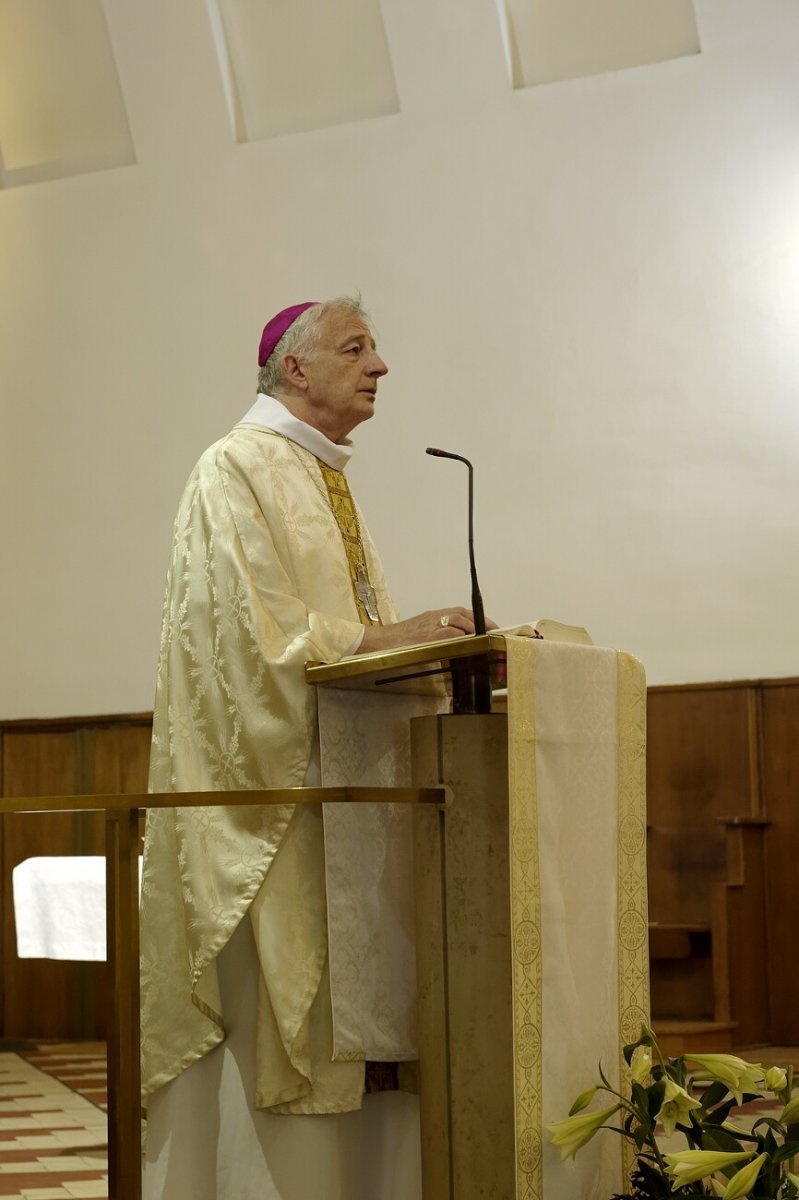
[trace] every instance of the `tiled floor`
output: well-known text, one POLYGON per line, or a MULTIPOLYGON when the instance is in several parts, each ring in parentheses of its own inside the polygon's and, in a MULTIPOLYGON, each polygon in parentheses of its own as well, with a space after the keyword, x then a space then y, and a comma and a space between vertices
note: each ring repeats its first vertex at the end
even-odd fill
POLYGON ((39 1046, 17 1052, 0 1052, 0 1199, 5 1200, 107 1200, 107 1145, 105 1103, 105 1046, 95 1044, 63 1046, 39 1046))
MULTIPOLYGON (((107 1200, 106 1068, 104 1043, 64 1044, 47 1043, 0 1051, 0 1200, 107 1200)), ((774 1047, 770 1048, 749 1048, 737 1052, 750 1061, 799 1067, 799 1047, 774 1047)), ((736 1114, 741 1123, 752 1122, 765 1115, 779 1115, 780 1106, 768 1101, 757 1101, 736 1114)), ((682 1139, 678 1136, 664 1149, 684 1149, 682 1139)))

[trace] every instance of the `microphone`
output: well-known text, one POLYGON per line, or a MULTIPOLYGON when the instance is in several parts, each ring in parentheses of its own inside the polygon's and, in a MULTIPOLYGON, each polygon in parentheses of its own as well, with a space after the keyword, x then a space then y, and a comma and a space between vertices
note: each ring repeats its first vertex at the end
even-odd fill
POLYGON ((478 583, 474 555, 473 514, 473 467, 471 462, 462 455, 436 448, 428 447, 425 452, 431 456, 450 459, 462 462, 467 466, 469 474, 468 483, 468 539, 472 593, 472 606, 476 635, 486 634, 486 630, 483 603, 478 583))

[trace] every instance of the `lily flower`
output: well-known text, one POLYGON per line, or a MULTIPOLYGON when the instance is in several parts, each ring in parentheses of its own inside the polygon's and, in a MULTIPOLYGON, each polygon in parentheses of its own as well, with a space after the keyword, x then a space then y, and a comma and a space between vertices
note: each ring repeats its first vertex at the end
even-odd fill
POLYGON ((671 1079, 667 1079, 662 1103, 656 1118, 662 1125, 667 1136, 672 1136, 677 1123, 686 1119, 690 1110, 701 1107, 701 1103, 691 1096, 671 1079))
POLYGON ((741 1168, 737 1173, 733 1175, 723 1193, 723 1200, 738 1200, 749 1195, 763 1164, 769 1157, 768 1153, 763 1152, 755 1160, 741 1168))
POLYGON ((710 1077, 723 1083, 740 1105, 743 1091, 757 1091, 765 1078, 761 1064, 751 1064, 734 1055, 724 1054, 715 1054, 699 1055, 690 1053, 690 1060, 702 1066, 710 1077))
POLYGON ((787 1085, 787 1074, 785 1069, 774 1066, 766 1070, 764 1080, 766 1088, 774 1093, 778 1093, 785 1089, 787 1085))
POLYGON ((578 1095, 569 1111, 569 1116, 573 1116, 586 1108, 591 1101, 599 1086, 595 1086, 578 1095))
POLYGON ((652 1049, 650 1045, 642 1044, 637 1047, 633 1053, 630 1065, 630 1069, 632 1080, 637 1083, 642 1083, 648 1076, 651 1072, 653 1063, 652 1054, 652 1049))
POLYGON ((689 1150, 664 1155, 668 1172, 673 1178, 675 1187, 699 1181, 720 1171, 725 1171, 730 1167, 751 1159, 753 1151, 734 1153, 716 1151, 689 1150))
POLYGON ((562 1160, 574 1156, 579 1149, 588 1142, 610 1117, 620 1109, 620 1104, 615 1104, 593 1112, 580 1113, 546 1125, 546 1129, 553 1144, 559 1148, 562 1160))
POLYGON ((784 1109, 779 1119, 780 1123, 787 1126, 799 1122, 799 1094, 793 1096, 784 1109))

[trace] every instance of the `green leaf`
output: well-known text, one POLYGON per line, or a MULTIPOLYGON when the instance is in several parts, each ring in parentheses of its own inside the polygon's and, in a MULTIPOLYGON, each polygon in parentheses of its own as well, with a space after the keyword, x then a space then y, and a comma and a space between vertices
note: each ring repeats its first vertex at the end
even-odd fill
POLYGON ((675 1131, 678 1131, 684 1135, 689 1145, 689 1147, 699 1149, 701 1148, 697 1134, 697 1130, 689 1126, 677 1122, 675 1125, 675 1131))
POLYGON ((623 1056, 628 1066, 630 1066, 634 1051, 643 1043, 640 1037, 636 1042, 628 1044, 623 1047, 623 1056))
POLYGON ((791 1158, 799 1153, 799 1141, 786 1141, 772 1156, 774 1162, 779 1163, 791 1158))
POLYGON ((706 1089, 701 1101, 702 1107, 706 1112, 711 1110, 714 1106, 720 1103, 728 1094, 728 1090, 725 1084, 719 1081, 715 1081, 706 1089))
POLYGON ((776 1119, 764 1116, 758 1119, 752 1126, 752 1134, 761 1137, 766 1141, 770 1139, 773 1144, 776 1145, 772 1131, 776 1131, 781 1137, 783 1133, 783 1127, 776 1119), (759 1135, 756 1133, 761 1126, 767 1127, 767 1133, 759 1135))
POLYGON ((716 1150, 732 1153, 742 1152, 744 1148, 733 1134, 726 1130, 714 1125, 715 1126, 705 1126, 702 1132, 701 1143, 701 1149, 716 1150))
POLYGON ((672 1196, 671 1185, 665 1178, 659 1168, 654 1167, 643 1158, 638 1160, 638 1169, 636 1173, 640 1180, 640 1193, 645 1196, 651 1196, 653 1200, 668 1200, 672 1196))
POLYGON ((741 1142, 750 1142, 759 1145, 762 1139, 743 1130, 733 1130, 728 1128, 724 1128, 714 1123, 707 1122, 703 1127, 704 1130, 713 1133, 720 1129, 723 1136, 731 1137, 741 1142))
MULTIPOLYGON (((641 1084, 634 1081, 631 1084, 631 1098, 634 1105, 639 1112, 643 1115, 649 1113, 649 1088, 646 1088, 641 1084)), ((649 1085, 653 1087, 658 1085, 649 1085)))
POLYGON ((662 1079, 653 1084, 646 1090, 648 1094, 647 1100, 648 1116, 653 1123, 661 1108, 666 1088, 666 1081, 662 1079))
POLYGON ((732 1096, 727 1102, 717 1107, 708 1115, 714 1124, 721 1124, 727 1120, 731 1111, 735 1106, 735 1100, 732 1096))

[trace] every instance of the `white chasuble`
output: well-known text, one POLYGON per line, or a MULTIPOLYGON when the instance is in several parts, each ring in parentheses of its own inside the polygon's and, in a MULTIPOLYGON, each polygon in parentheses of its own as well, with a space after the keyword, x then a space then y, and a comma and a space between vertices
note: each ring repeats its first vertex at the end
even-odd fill
MULTIPOLYGON (((203 455, 189 481, 177 516, 163 619, 150 780, 150 791, 230 790, 303 785, 313 759, 316 739, 316 696, 303 677, 308 660, 336 661, 354 647, 361 629, 347 557, 316 458, 308 450, 272 431, 242 424, 203 455)), ((342 1111, 361 1105, 363 1064, 329 1062, 330 992, 323 982, 327 958, 322 827, 318 811, 260 807, 153 810, 149 811, 142 886, 142 1055, 144 1092, 153 1092, 223 1040, 225 1025, 215 960, 248 911, 260 960, 257 1089, 257 1106, 295 1113, 342 1111)), ((361 521, 366 564, 382 621, 396 620, 375 550, 361 521)))

